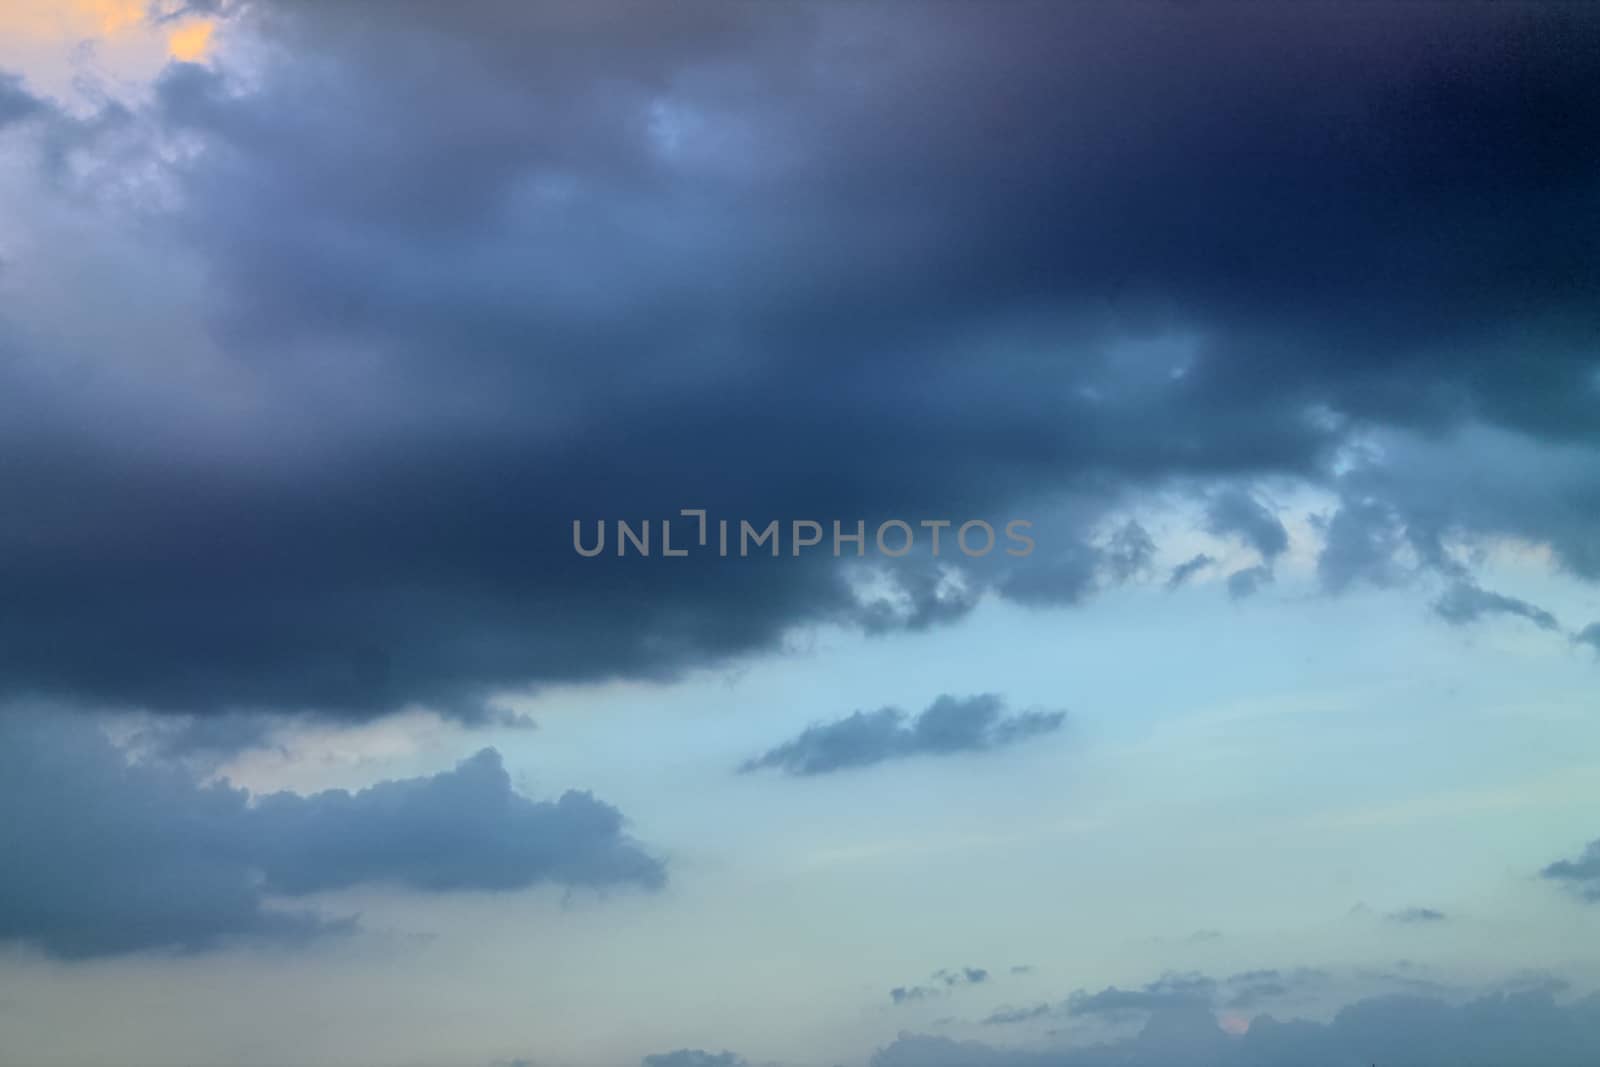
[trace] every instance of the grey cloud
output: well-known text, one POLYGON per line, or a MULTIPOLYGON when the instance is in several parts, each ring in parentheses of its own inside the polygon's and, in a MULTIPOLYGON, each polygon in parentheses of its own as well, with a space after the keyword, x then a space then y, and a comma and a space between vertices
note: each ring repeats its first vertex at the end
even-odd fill
POLYGON ((1209 1010, 1188 1002, 1164 1005, 1153 1011, 1142 1030, 1132 1037, 1090 1045, 1042 1050, 1016 1049, 921 1035, 904 1035, 872 1056, 871 1067, 1181 1067, 1274 1067, 1280 1065, 1404 1064, 1408 1067, 1502 1067, 1506 1064, 1536 1064, 1540 1067, 1584 1067, 1600 1056, 1600 996, 1561 1005, 1547 991, 1493 994, 1457 1006, 1441 1000, 1405 995, 1374 997, 1348 1004, 1326 1023, 1297 1020, 1282 1022, 1267 1014, 1255 1017, 1242 1037, 1226 1036, 1209 1010))
POLYGON ((1318 558, 1318 575, 1324 589, 1332 593, 1339 593, 1362 581, 1381 586, 1391 585, 1401 580, 1403 572, 1395 557, 1404 543, 1404 526, 1393 506, 1382 500, 1369 498, 1346 501, 1324 525, 1326 542, 1318 558))
POLYGON ((1273 571, 1267 565, 1259 565, 1237 571, 1229 575, 1227 585, 1229 596, 1235 600, 1248 598, 1258 592, 1262 586, 1272 583, 1274 579, 1273 571))
POLYGON ((1423 907, 1412 907, 1391 913, 1386 917, 1389 921, 1411 925, 1436 923, 1445 921, 1448 917, 1444 913, 1435 909, 1423 907))
POLYGON ((1236 488, 1226 490, 1216 495, 1209 503, 1206 514, 1207 529, 1213 534, 1236 536, 1255 549, 1267 563, 1271 563, 1288 548, 1288 533, 1274 512, 1248 492, 1236 488))
POLYGON ((24 88, 21 78, 14 74, 0 71, 0 129, 12 124, 42 113, 45 109, 44 103, 32 95, 24 88))
POLYGON ((1096 992, 1077 990, 1060 1003, 996 1011, 982 1021, 989 1026, 1033 1021, 1044 1018, 1099 1019, 1114 1023, 1136 1021, 1177 1009, 1189 1014, 1221 1007, 1237 1010, 1256 1008, 1270 1002, 1290 1002, 1327 988, 1332 976, 1321 969, 1304 967, 1287 970, 1265 969, 1237 973, 1221 980, 1199 973, 1169 973, 1139 988, 1108 987, 1096 992))
POLYGON ((225 783, 202 785, 177 765, 130 762, 89 720, 7 713, 0 720, 0 808, 29 815, 0 821, 0 849, 8 858, 8 875, 0 884, 0 940, 16 941, 68 959, 159 949, 200 950, 231 940, 301 941, 352 928, 351 920, 329 920, 311 911, 281 908, 273 900, 360 884, 382 883, 429 891, 458 889, 507 890, 545 883, 572 887, 661 886, 664 868, 623 833, 620 813, 586 793, 570 792, 553 802, 537 802, 514 792, 497 753, 487 749, 450 771, 427 778, 383 782, 355 793, 335 790, 309 796, 281 793, 256 798, 225 783))
POLYGON ((954 970, 942 969, 931 976, 931 981, 938 984, 927 986, 921 985, 896 987, 890 990, 891 1001, 898 1005, 937 997, 956 987, 984 984, 989 978, 989 972, 984 968, 964 967, 954 970))
POLYGON ((1018 603, 1034 607, 1060 606, 1082 602, 1094 592, 1100 571, 1115 571, 1117 564, 1108 564, 1102 550, 1082 539, 1069 537, 1066 541, 1049 540, 1021 565, 1013 568, 996 582, 996 592, 1018 603))
POLYGON ((1215 980, 1200 974, 1168 974, 1140 989, 1130 990, 1108 987, 1096 993, 1077 991, 1068 998, 1064 1006, 1066 1015, 1075 1017, 1096 1016, 1123 1018, 1139 1013, 1153 1012, 1176 1006, 1209 1005, 1217 987, 1215 980))
POLYGON ((361 884, 389 883, 429 891, 469 889, 510 890, 545 883, 576 887, 634 886, 658 889, 665 881, 663 866, 624 835, 622 814, 586 792, 569 791, 553 802, 536 802, 514 792, 498 752, 486 748, 451 771, 428 778, 383 782, 353 794, 338 790, 304 796, 286 792, 260 797, 254 809, 254 820, 266 829, 256 857, 270 892, 297 895, 361 884))
POLYGON ((1575 859, 1558 861, 1547 866, 1540 872, 1543 878, 1565 884, 1588 901, 1600 903, 1600 838, 1589 843, 1582 853, 1575 859))
POLYGON ((908 757, 987 751, 1057 731, 1065 720, 1065 712, 1031 711, 1005 715, 1003 699, 993 693, 964 698, 942 695, 916 717, 890 706, 873 711, 857 711, 844 719, 810 726, 794 738, 741 765, 740 772, 774 769, 800 776, 819 775, 908 757))
POLYGON ((1600 621, 1590 624, 1581 631, 1574 635, 1573 639, 1575 643, 1588 645, 1600 656, 1600 621))
POLYGON ((1169 590, 1179 588, 1198 572, 1216 562, 1209 554, 1200 553, 1173 568, 1167 581, 1166 586, 1169 590))
POLYGON ((130 746, 164 760, 193 760, 200 764, 217 761, 250 749, 268 747, 278 730, 287 723, 275 717, 257 715, 223 714, 222 715, 168 716, 154 720, 135 734, 130 746))
POLYGON ((996 1010, 982 1020, 982 1025, 1008 1025, 1034 1021, 1052 1015, 1052 1007, 1047 1003, 1039 1003, 1025 1008, 1001 1008, 996 1010))
POLYGON ((1558 621, 1552 614, 1525 601, 1483 589, 1469 582, 1455 582, 1434 604, 1433 610, 1441 618, 1454 625, 1464 625, 1476 622, 1489 615, 1502 614, 1520 617, 1528 620, 1540 629, 1553 631, 1561 629, 1558 621))
POLYGON ((1114 532, 1102 554, 1103 562, 1112 579, 1117 582, 1126 581, 1147 569, 1156 549, 1154 542, 1146 530, 1137 521, 1129 520, 1114 532))
POLYGON ((746 1061, 741 1057, 729 1051, 714 1053, 698 1049, 682 1049, 670 1052, 647 1055, 641 1060, 641 1067, 744 1067, 746 1061))
POLYGON ((947 986, 968 985, 982 984, 989 979, 989 973, 985 968, 969 967, 964 967, 954 971, 945 970, 937 971, 933 977, 947 986))

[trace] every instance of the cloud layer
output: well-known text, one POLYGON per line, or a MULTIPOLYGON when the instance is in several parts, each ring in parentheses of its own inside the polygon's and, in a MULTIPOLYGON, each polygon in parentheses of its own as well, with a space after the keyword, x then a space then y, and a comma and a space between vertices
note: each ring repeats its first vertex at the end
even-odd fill
POLYGON ((1273 1067, 1279 1065, 1403 1064, 1407 1067, 1498 1067, 1510 1063, 1557 1067, 1580 1067, 1600 1056, 1600 996, 1559 1005, 1548 991, 1491 995, 1459 1005, 1431 998, 1397 995, 1370 998, 1347 1005, 1328 1023, 1255 1017, 1242 1037, 1226 1034, 1202 1000, 1137 996, 1149 1019, 1134 1037, 1099 1044, 1046 1051, 1023 1050, 929 1036, 904 1035, 871 1058, 872 1067, 1192 1067, 1273 1067))

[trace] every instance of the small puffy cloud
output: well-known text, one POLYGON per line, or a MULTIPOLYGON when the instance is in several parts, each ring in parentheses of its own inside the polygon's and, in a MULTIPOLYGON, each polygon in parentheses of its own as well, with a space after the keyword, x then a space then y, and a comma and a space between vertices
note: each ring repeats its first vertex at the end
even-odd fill
POLYGON ((1600 903, 1600 838, 1589 843, 1582 853, 1575 859, 1558 861, 1547 866, 1540 872, 1543 878, 1562 883, 1568 886, 1587 900, 1600 903))
POLYGON ((1227 585, 1229 596, 1233 599, 1244 599, 1254 595, 1265 585, 1270 584, 1275 580, 1272 570, 1267 565, 1258 565, 1234 572, 1228 577, 1227 585))
POLYGON ((993 693, 964 698, 942 695, 920 714, 913 717, 898 708, 887 707, 872 711, 857 711, 842 720, 810 726, 794 738, 745 763, 739 769, 744 773, 771 768, 806 777, 915 756, 987 751, 1057 731, 1065 720, 1065 712, 1029 711, 1006 716, 1003 699, 993 693))
POLYGON ((1434 614, 1453 625, 1464 625, 1477 622, 1490 615, 1509 615, 1524 618, 1543 630, 1554 631, 1560 628, 1558 621, 1552 614, 1526 601, 1485 590, 1467 581, 1457 581, 1433 605, 1434 614))
POLYGON ((1439 923, 1447 919, 1446 914, 1435 909, 1424 907, 1411 907, 1391 913, 1387 916, 1388 921, 1409 925, 1439 923))
POLYGON ((1177 565, 1171 571, 1165 586, 1170 590, 1179 588, 1185 584, 1197 573, 1215 562, 1214 558, 1207 554, 1200 553, 1177 565))
POLYGON ((954 970, 942 969, 931 975, 931 985, 900 986, 890 990, 890 999, 897 1005, 924 1000, 943 995, 947 991, 956 987, 982 984, 991 977, 985 968, 963 967, 954 970))

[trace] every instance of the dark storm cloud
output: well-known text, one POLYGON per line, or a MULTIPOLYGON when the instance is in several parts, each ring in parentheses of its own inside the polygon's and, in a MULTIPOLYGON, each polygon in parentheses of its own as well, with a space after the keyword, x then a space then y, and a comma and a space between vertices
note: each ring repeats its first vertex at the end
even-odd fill
POLYGON ((1226 1036, 1209 1010, 1191 1003, 1169 1004, 1153 1012, 1141 1031, 1130 1038, 1086 1046, 1045 1050, 1014 1049, 919 1035, 904 1035, 872 1056, 871 1067, 1106 1067, 1133 1064, 1155 1067, 1260 1067, 1283 1065, 1397 1063, 1415 1067, 1498 1067, 1511 1063, 1556 1067, 1582 1067, 1600 1058, 1600 996, 1561 1004, 1547 990, 1486 996, 1459 1005, 1422 997, 1397 995, 1368 998, 1348 1004, 1326 1023, 1297 1020, 1282 1022, 1267 1014, 1255 1017, 1243 1037, 1226 1036))
MULTIPOLYGON (((1481 484, 1431 489, 1420 480, 1361 470, 1362 487, 1327 528, 1321 577, 1330 590, 1397 579, 1393 551, 1431 536, 1513 533, 1549 544, 1574 573, 1600 577, 1600 466, 1593 340, 1600 318, 1600 16, 1593 8, 1551 5, 934 5, 910 22, 881 6, 693 3, 530 5, 266 0, 239 9, 250 70, 172 64, 152 104, 123 126, 148 152, 117 175, 158 174, 151 195, 108 201, 100 220, 137 203, 143 269, 117 285, 140 297, 101 311, 101 294, 80 293, 67 311, 21 300, 0 321, 0 688, 84 703, 210 714, 221 709, 367 716, 422 703, 470 719, 506 687, 618 677, 660 677, 778 646, 792 626, 818 622, 880 630, 962 618, 986 594, 1038 605, 1081 601, 1103 578, 1142 570, 1143 542, 1093 538, 1137 494, 1255 484, 1262 475, 1339 487, 1347 448, 1376 430, 1447 442, 1468 426, 1530 443, 1517 468, 1481 484), (664 561, 574 557, 570 522, 675 515, 681 506, 748 518, 999 519, 1064 507, 1073 516, 1028 560, 887 567, 902 596, 863 604, 849 570, 830 559, 664 561), (174 353, 120 318, 197 323, 191 350, 174 353), (77 332, 92 299, 107 335, 87 345, 77 332)), ((1273 526, 1218 496, 1218 525, 1272 555, 1273 526)), ((40 243, 63 278, 82 242, 40 243)))
POLYGON ((1600 839, 1591 842, 1576 859, 1558 861, 1544 868, 1541 873, 1544 878, 1564 884, 1590 902, 1600 902, 1600 839))
POLYGON ((383 884, 423 890, 508 890, 546 883, 570 887, 659 887, 664 868, 623 833, 620 813, 586 793, 568 792, 552 803, 531 800, 513 791, 497 752, 487 749, 448 772, 425 778, 384 782, 354 793, 337 790, 306 796, 282 793, 255 798, 226 784, 199 785, 191 774, 174 766, 131 762, 87 720, 11 715, 0 718, 0 843, 8 871, 0 883, 0 940, 18 941, 63 958, 83 958, 157 949, 201 950, 229 940, 301 941, 352 928, 352 920, 328 920, 309 910, 277 906, 271 900, 362 884, 383 884))
POLYGON ((1524 618, 1543 630, 1555 631, 1560 629, 1560 624, 1552 614, 1525 601, 1486 590, 1467 582, 1456 582, 1433 605, 1435 614, 1449 623, 1460 625, 1474 623, 1490 615, 1509 615, 1524 618))
POLYGON ((872 711, 857 711, 846 718, 810 726, 794 738, 741 765, 742 774, 771 768, 799 776, 819 775, 909 757, 987 751, 1057 731, 1065 720, 1065 712, 1028 711, 1006 716, 1003 699, 993 693, 964 698, 942 695, 916 717, 891 706, 872 711))

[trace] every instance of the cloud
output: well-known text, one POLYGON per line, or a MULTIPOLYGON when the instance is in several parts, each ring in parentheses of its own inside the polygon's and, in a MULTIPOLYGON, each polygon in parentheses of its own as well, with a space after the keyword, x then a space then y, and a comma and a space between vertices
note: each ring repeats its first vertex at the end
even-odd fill
POLYGON ((931 978, 935 985, 900 986, 889 990, 892 1003, 899 1005, 941 996, 947 991, 956 987, 984 984, 989 978, 989 973, 985 968, 965 967, 955 970, 943 969, 934 973, 931 978))
POLYGON ((1465 625, 1479 621, 1487 615, 1504 614, 1525 618, 1542 630, 1555 631, 1561 629, 1557 619, 1548 612, 1522 600, 1485 590, 1465 581, 1457 581, 1434 604, 1433 609, 1436 615, 1454 625, 1465 625))
POLYGON ((1156 549, 1155 543, 1146 530, 1135 521, 1129 520, 1115 531, 1102 555, 1104 564, 1114 582, 1122 582, 1134 577, 1147 569, 1156 549))
MULTIPOLYGON (((1036 1021, 1040 1019, 1097 1020, 1115 1024, 1142 1021, 1158 1013, 1181 1009, 1182 1013, 1191 1015, 1198 1010, 1228 1009, 1234 1011, 1258 1008, 1264 1004, 1293 1002, 1326 989, 1333 976, 1320 969, 1304 967, 1286 970, 1266 969, 1240 972, 1221 980, 1201 973, 1168 973, 1138 988, 1105 987, 1097 992, 1077 990, 1061 1002, 998 1010, 981 1021, 986 1025, 1004 1025, 1036 1021)), ((1383 984, 1393 984, 1389 978, 1379 978, 1383 984)))
POLYGON ((0 129, 43 112, 47 109, 42 102, 27 92, 23 85, 21 78, 16 75, 0 71, 0 129))
POLYGON ((1443 923, 1449 915, 1429 907, 1407 907, 1397 912, 1390 912, 1385 918, 1392 923, 1400 923, 1407 926, 1429 925, 1429 923, 1443 923))
POLYGON ((980 1021, 984 1025, 1008 1025, 1032 1021, 1048 1017, 1053 1011, 1048 1003, 1039 1003, 1028 1007, 1014 1008, 1008 1007, 998 1009, 980 1021))
POLYGON ((1173 568, 1165 586, 1170 590, 1179 588, 1197 573, 1216 562, 1214 558, 1207 554, 1201 552, 1173 568))
POLYGON ((964 698, 942 695, 915 718, 891 706, 873 711, 857 711, 846 718, 810 726, 794 738, 741 765, 742 774, 769 768, 800 776, 818 775, 921 755, 943 755, 991 750, 1057 731, 1065 720, 1065 712, 1030 711, 1005 716, 1003 699, 993 693, 964 698))
POLYGON ((681 1049, 672 1052, 652 1054, 644 1057, 641 1062, 641 1067, 744 1067, 746 1061, 732 1052, 726 1051, 715 1053, 697 1049, 681 1049))
POLYGON ((1212 978, 1198 974, 1168 974, 1140 989, 1130 990, 1108 987, 1096 993, 1081 990, 1072 994, 1064 1004, 1064 1013, 1071 1017, 1102 1016, 1113 1018, 1125 1018, 1131 1015, 1190 1005, 1209 1005, 1218 985, 1212 978))
POLYGON ((1263 585, 1271 584, 1274 580, 1274 573, 1267 565, 1259 565, 1245 568, 1228 575, 1227 587, 1230 598, 1237 600, 1248 598, 1258 592, 1263 585))
POLYGON ((1250 494, 1238 489, 1227 489, 1211 499, 1206 512, 1206 527, 1209 532, 1221 536, 1229 535, 1236 536, 1259 553, 1264 561, 1270 564, 1288 548, 1288 533, 1274 512, 1250 494))
POLYGON ((1211 498, 1210 524, 1275 557, 1279 526, 1243 485, 1294 483, 1342 493, 1319 569, 1329 591, 1405 577, 1395 553, 1451 538, 1516 535, 1543 545, 1573 575, 1600 577, 1600 419, 1593 401, 1600 264, 1591 236, 1600 123, 1600 18, 1576 8, 1374 6, 1357 19, 1335 5, 1212 12, 1143 5, 939 5, 909 34, 881 7, 756 4, 427 5, 259 0, 218 28, 248 65, 175 63, 125 107, 115 136, 39 135, 41 153, 72 162, 5 191, 30 270, 9 273, 0 416, 0 694, 190 715, 266 710, 363 719, 420 704, 473 721, 506 688, 618 678, 657 679, 778 649, 796 626, 874 629, 944 625, 991 596, 1033 605, 1075 604, 1149 559, 1136 537, 1093 543, 1111 517, 1173 491, 1211 498), (858 598, 855 568, 824 555, 770 560, 576 558, 571 521, 662 518, 699 505, 735 521, 1066 516, 1028 560, 951 561, 956 583, 919 556, 885 568, 908 596, 904 612, 858 598), (1498 435, 1489 478, 1470 478, 1436 456, 1475 436, 1498 435))
POLYGON ((1543 878, 1564 884, 1588 901, 1600 902, 1600 839, 1590 842, 1577 859, 1559 861, 1546 866, 1541 873, 1543 878))
POLYGON ((534 801, 513 791, 498 754, 491 748, 433 777, 386 781, 353 793, 338 789, 307 796, 284 792, 255 798, 225 782, 203 785, 179 766, 131 762, 87 719, 7 714, 0 718, 0 806, 20 816, 0 823, 0 846, 11 872, 0 889, 0 936, 69 960, 157 949, 202 950, 230 940, 297 942, 352 928, 352 923, 281 905, 285 898, 363 884, 387 884, 421 891, 510 890, 536 885, 657 888, 664 880, 663 866, 624 834, 620 813, 586 793, 569 792, 553 802, 534 801))
POLYGON ((1600 1057, 1600 996, 1560 1005, 1548 990, 1493 994, 1458 1005, 1425 997, 1394 995, 1368 998, 1345 1005, 1329 1022, 1280 1021, 1267 1014, 1254 1017, 1241 1037, 1226 1034, 1208 1009, 1188 1001, 1154 1006, 1144 1027, 1133 1036, 1099 1044, 1041 1050, 1009 1048, 921 1035, 904 1035, 872 1056, 871 1067, 1109 1067, 1114 1064, 1139 1064, 1154 1067, 1264 1067, 1271 1064, 1405 1064, 1409 1067, 1497 1067, 1509 1063, 1537 1064, 1541 1067, 1580 1067, 1600 1057))
POLYGON ((1573 639, 1575 643, 1588 645, 1595 650, 1596 654, 1600 656, 1600 621, 1590 624, 1581 631, 1574 635, 1573 639))
POLYGON ((1383 500, 1368 498, 1346 501, 1325 524, 1325 544, 1318 558, 1318 574, 1323 588, 1330 593, 1340 593, 1362 581, 1381 587, 1395 584, 1402 580, 1403 572, 1396 558, 1404 542, 1404 524, 1393 505, 1383 500))
POLYGON ((1447 917, 1444 913, 1435 909, 1423 907, 1412 907, 1393 912, 1386 916, 1389 921, 1408 925, 1431 924, 1445 921, 1447 917))

